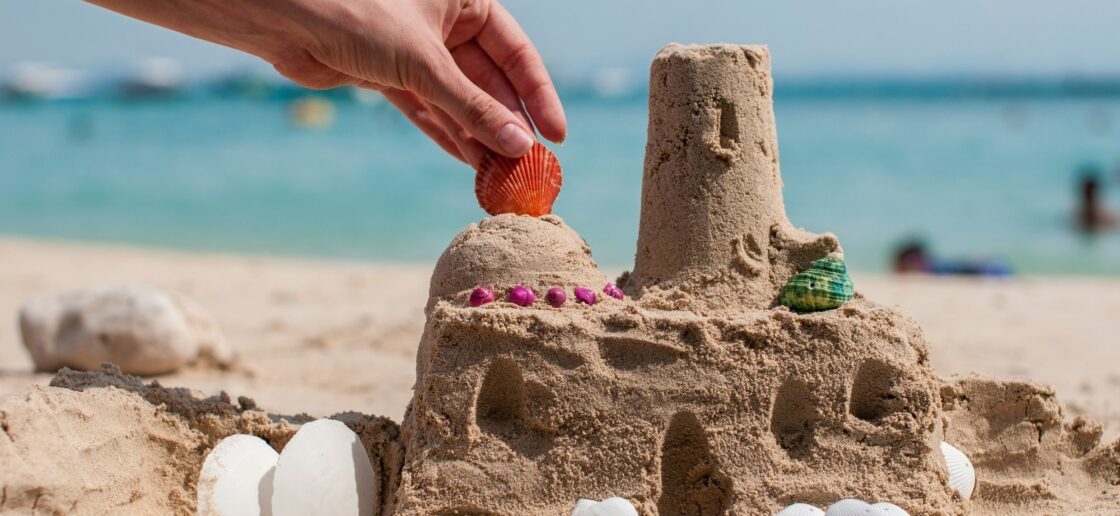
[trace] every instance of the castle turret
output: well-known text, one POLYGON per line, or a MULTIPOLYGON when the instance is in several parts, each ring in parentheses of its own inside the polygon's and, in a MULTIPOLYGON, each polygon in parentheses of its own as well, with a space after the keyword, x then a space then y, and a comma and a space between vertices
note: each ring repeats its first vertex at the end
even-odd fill
POLYGON ((768 47, 728 45, 685 46, 673 44, 661 50, 651 66, 648 139, 644 169, 641 218, 635 269, 629 283, 631 291, 642 296, 686 293, 694 310, 716 311, 766 308, 772 306, 782 283, 814 260, 840 247, 835 237, 829 234, 818 236, 795 229, 787 219, 781 193, 782 188, 772 96, 771 62, 768 47))

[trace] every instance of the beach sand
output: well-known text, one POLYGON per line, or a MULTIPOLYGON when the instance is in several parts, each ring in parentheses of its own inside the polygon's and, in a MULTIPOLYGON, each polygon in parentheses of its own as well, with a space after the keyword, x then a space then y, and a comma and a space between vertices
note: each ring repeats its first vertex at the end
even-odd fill
MULTIPOLYGON (((22 422, 21 445, 45 449, 64 444, 78 454, 103 457, 115 455, 80 438, 68 443, 48 443, 27 437, 34 427, 47 425, 42 437, 59 431, 119 435, 138 462, 126 470, 86 459, 73 475, 99 477, 105 486, 139 483, 141 490, 173 493, 174 501, 150 501, 152 510, 191 508, 191 490, 179 486, 192 483, 200 456, 187 455, 178 471, 157 482, 146 475, 141 463, 174 463, 167 456, 210 448, 220 437, 234 431, 255 433, 282 444, 293 430, 248 412, 239 418, 219 401, 173 405, 169 412, 186 415, 178 420, 130 395, 94 390, 84 399, 62 391, 26 390, 30 385, 46 385, 55 375, 34 372, 19 339, 14 317, 22 300, 43 291, 122 283, 142 283, 186 293, 213 314, 241 359, 231 371, 201 366, 154 378, 162 385, 191 388, 199 398, 226 392, 230 397, 249 396, 266 413, 323 416, 350 411, 402 420, 415 377, 415 353, 422 333, 430 267, 421 265, 370 264, 184 252, 124 246, 0 238, 0 310, 11 315, 0 320, 0 398, 16 418, 51 412, 58 417, 22 422), (134 423, 113 427, 121 406, 133 407, 153 437, 136 441, 134 423), (150 443, 177 442, 181 453, 150 443), (211 410, 222 416, 201 416, 211 410), (86 427, 89 416, 98 424, 86 427)), ((1112 366, 1120 356, 1115 341, 1118 280, 1066 278, 1020 278, 1000 280, 855 275, 857 291, 888 306, 896 306, 916 319, 925 332, 934 371, 943 377, 976 373, 995 378, 1029 380, 1053 385, 1067 412, 1054 422, 1080 415, 1104 423, 1104 443, 1120 435, 1120 407, 1111 401, 1120 390, 1120 377, 1112 366)), ((84 499, 82 510, 94 512, 125 500, 121 491, 112 488, 93 498, 75 491, 76 478, 44 478, 36 485, 49 486, 53 502, 84 499)), ((1092 491, 1089 480, 1074 476, 1058 480, 1065 494, 1092 491)), ((357 415, 356 429, 368 428, 371 442, 384 439, 383 424, 357 415)), ((1001 506, 998 498, 984 502, 982 513, 1021 509, 1022 494, 1012 494, 1013 505, 1001 506)), ((953 391, 980 404, 989 387, 970 393, 967 382, 953 391)), ((956 431, 952 437, 979 449, 986 438, 956 431)), ((1001 468, 1004 454, 984 454, 985 467, 1001 468)), ((1026 390, 1022 395, 1057 408, 1045 393, 1026 390)), ((30 454, 45 461, 40 469, 50 471, 58 454, 30 454)), ((65 377, 59 385, 81 386, 86 380, 65 377)), ((156 402, 172 399, 158 390, 150 392, 156 402)), ((988 483, 989 493, 1004 488, 988 483)), ((95 376, 94 387, 106 380, 95 376)), ((131 507, 147 507, 133 500, 131 507)))
MULTIPOLYGON (((422 332, 431 266, 422 265, 372 264, 182 252, 132 247, 5 238, 0 241, 0 311, 8 316, 0 318, 0 395, 12 394, 32 384, 46 384, 54 374, 32 372, 31 361, 20 342, 15 315, 23 300, 44 291, 123 283, 142 283, 185 293, 212 313, 241 359, 233 371, 196 368, 158 377, 163 385, 188 387, 208 395, 222 391, 254 398, 261 407, 274 413, 323 415, 350 410, 401 420, 415 377, 415 351, 422 332)), ((897 306, 917 320, 926 334, 935 373, 946 376, 976 373, 994 378, 1031 380, 1052 385, 1072 416, 1083 416, 1103 422, 1106 441, 1120 433, 1120 353, 1119 280, 1094 278, 1016 278, 1000 280, 854 275, 858 291, 884 305, 897 306)))

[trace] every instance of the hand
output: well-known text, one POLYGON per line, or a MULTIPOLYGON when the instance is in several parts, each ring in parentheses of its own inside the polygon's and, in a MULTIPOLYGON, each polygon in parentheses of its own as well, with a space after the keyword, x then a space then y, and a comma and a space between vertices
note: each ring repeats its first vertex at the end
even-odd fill
POLYGON ((547 139, 558 142, 566 138, 566 120, 560 100, 537 51, 509 13, 494 0, 93 0, 96 4, 188 34, 251 53, 271 62, 282 75, 304 86, 317 89, 351 85, 379 90, 410 120, 449 153, 475 167, 490 149, 510 157, 519 157, 531 148, 536 128, 547 139))

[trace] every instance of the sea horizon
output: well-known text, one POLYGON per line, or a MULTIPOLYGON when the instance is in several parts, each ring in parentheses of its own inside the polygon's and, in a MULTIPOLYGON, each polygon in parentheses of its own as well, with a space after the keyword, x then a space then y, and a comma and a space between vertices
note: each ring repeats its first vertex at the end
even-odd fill
MULTIPOLYGON (((231 81, 192 81, 171 95, 130 99, 111 87, 92 97, 64 100, 0 100, 0 234, 97 242, 129 243, 177 249, 413 263, 432 263, 458 230, 484 217, 473 196, 473 171, 443 154, 388 105, 371 96, 346 90, 312 92, 280 82, 231 81), (330 120, 318 128, 294 120, 293 104, 318 100, 330 120)), ((1120 81, 1052 79, 1019 83, 945 77, 936 81, 840 79, 799 82, 776 78, 775 104, 787 209, 794 225, 839 235, 854 271, 887 271, 897 247, 919 240, 941 259, 1005 263, 1019 274, 1120 275, 1120 234, 1085 236, 1072 229, 1077 180, 1093 168, 1103 181, 1105 205, 1120 210, 1120 146, 1115 139, 1120 108, 1120 81)), ((601 265, 614 269, 630 267, 636 238, 646 126, 645 88, 588 83, 560 88, 569 114, 571 138, 556 150, 566 173, 556 212, 587 239, 601 265)))

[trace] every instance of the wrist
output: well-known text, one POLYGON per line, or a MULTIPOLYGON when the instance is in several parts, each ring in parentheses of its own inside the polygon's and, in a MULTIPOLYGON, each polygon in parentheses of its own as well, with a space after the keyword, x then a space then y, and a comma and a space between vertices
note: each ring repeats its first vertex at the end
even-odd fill
MULTIPOLYGON (((308 2, 301 0, 245 0, 235 3, 244 9, 232 14, 243 19, 245 30, 228 35, 237 39, 230 46, 254 55, 272 64, 280 63, 292 55, 302 53, 316 44, 314 24, 318 24, 317 13, 307 7, 308 2)), ((226 2, 229 0, 215 0, 219 2, 226 2)))

